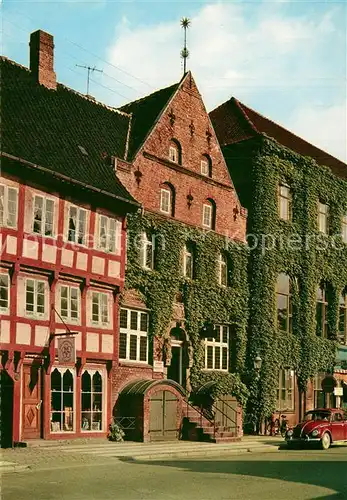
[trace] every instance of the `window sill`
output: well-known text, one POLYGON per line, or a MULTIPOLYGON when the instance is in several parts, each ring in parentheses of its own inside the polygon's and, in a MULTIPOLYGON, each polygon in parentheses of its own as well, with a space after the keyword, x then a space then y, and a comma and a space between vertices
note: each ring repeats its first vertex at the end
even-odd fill
POLYGON ((229 373, 229 370, 227 369, 222 369, 208 368, 204 368, 200 371, 213 372, 218 372, 225 373, 229 373))
POLYGON ((139 367, 144 368, 153 369, 153 366, 144 361, 143 362, 136 360, 119 360, 119 366, 130 367, 139 367))

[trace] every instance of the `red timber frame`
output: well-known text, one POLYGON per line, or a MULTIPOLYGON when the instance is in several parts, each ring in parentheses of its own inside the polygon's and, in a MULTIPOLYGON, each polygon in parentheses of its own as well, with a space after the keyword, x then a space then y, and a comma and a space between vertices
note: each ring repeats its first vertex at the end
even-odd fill
MULTIPOLYGON (((64 209, 66 200, 62 194, 49 193, 47 189, 39 186, 31 186, 20 179, 2 174, 0 183, 9 185, 18 184, 17 229, 1 227, 1 272, 8 272, 10 279, 9 299, 10 303, 8 314, 1 314, 1 322, 9 323, 9 338, 1 339, 0 349, 2 356, 1 370, 5 370, 13 380, 13 433, 12 442, 19 442, 23 440, 23 421, 22 408, 23 390, 22 383, 23 364, 30 365, 34 362, 41 366, 43 419, 40 434, 44 439, 54 439, 101 436, 106 434, 111 417, 112 386, 111 381, 112 368, 118 364, 118 309, 119 295, 124 283, 126 240, 126 219, 124 213, 119 214, 97 207, 97 211, 121 221, 120 252, 116 255, 93 248, 92 243, 88 240, 86 247, 64 241, 64 209), (77 324, 65 323, 71 331, 80 332, 80 343, 76 352, 77 361, 73 367, 75 384, 74 401, 75 423, 74 432, 60 432, 52 433, 50 425, 51 401, 50 376, 53 368, 59 367, 54 333, 68 331, 63 324, 58 321, 53 307, 57 302, 57 284, 61 282, 74 285, 80 288, 80 320, 77 324), (102 431, 92 432, 81 431, 81 376, 83 368, 100 369, 106 375, 103 379, 103 390, 108 402, 104 406, 103 427, 102 431), (55 238, 33 235, 25 231, 24 221, 28 211, 26 205, 27 193, 32 190, 40 190, 44 194, 58 198, 55 208, 58 212, 58 221, 55 238), (18 310, 25 301, 25 294, 19 297, 18 280, 30 275, 46 281, 49 292, 45 297, 45 306, 50 312, 45 319, 29 318, 22 314, 18 314, 18 310), (106 328, 88 324, 87 317, 87 293, 91 289, 108 293, 112 307, 109 311, 110 324, 106 328), (34 237, 37 247, 37 251, 34 257, 23 256, 23 241, 34 237), (37 345, 35 337, 36 327, 46 327, 49 334, 45 345, 37 345), (30 331, 30 342, 18 343, 17 324, 24 325, 26 331, 30 331), (56 247, 54 263, 43 259, 44 245, 51 245, 56 247), (88 351, 87 346, 87 334, 98 334, 98 346, 88 351), (63 248, 72 252, 71 266, 64 265, 62 261, 63 248), (96 273, 92 261, 96 257, 103 262, 103 273, 96 273), (103 349, 103 334, 112 337, 113 348, 103 349), (86 268, 77 265, 78 253, 85 253, 86 268), (115 275, 109 272, 111 262, 115 262, 120 272, 115 275)), ((73 203, 89 211, 89 234, 95 234, 96 206, 89 206, 76 198, 73 203)))

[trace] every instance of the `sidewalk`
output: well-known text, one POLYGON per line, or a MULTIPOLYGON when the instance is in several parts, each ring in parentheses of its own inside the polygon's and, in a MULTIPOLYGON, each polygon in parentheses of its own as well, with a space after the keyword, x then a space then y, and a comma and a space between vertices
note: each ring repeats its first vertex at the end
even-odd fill
POLYGON ((284 441, 279 439, 259 436, 246 436, 239 442, 220 444, 185 441, 154 442, 146 443, 131 442, 115 443, 104 440, 84 440, 80 443, 76 440, 64 442, 44 441, 30 443, 29 447, 2 450, 3 459, 9 461, 0 463, 0 472, 12 472, 25 469, 38 469, 73 466, 100 464, 112 461, 161 460, 191 457, 200 458, 207 458, 247 453, 255 453, 276 452, 284 441), (3 467, 1 464, 12 464, 3 467), (22 467, 22 469, 17 469, 13 466, 22 467))

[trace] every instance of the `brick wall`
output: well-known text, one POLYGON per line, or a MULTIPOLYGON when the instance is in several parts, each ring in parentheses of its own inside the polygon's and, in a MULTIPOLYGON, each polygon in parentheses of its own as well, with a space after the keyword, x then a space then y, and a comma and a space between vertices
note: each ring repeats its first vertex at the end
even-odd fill
POLYGON ((246 211, 241 207, 208 115, 200 95, 193 79, 189 72, 181 85, 135 158, 133 166, 125 165, 120 165, 118 176, 134 197, 144 205, 145 210, 154 211, 160 211, 160 188, 164 182, 170 183, 175 189, 175 219, 190 225, 202 227, 202 205, 209 198, 215 201, 216 207, 216 232, 240 240, 244 240, 246 227, 246 211), (168 157, 170 142, 173 138, 179 142, 182 149, 182 164, 178 165, 169 161, 168 157), (200 174, 202 156, 208 154, 212 161, 212 179, 200 174), (134 174, 135 170, 140 170, 142 175, 139 185, 134 174), (194 197, 190 209, 186 200, 189 194, 194 197), (172 112, 175 116, 174 124, 170 119, 172 112))

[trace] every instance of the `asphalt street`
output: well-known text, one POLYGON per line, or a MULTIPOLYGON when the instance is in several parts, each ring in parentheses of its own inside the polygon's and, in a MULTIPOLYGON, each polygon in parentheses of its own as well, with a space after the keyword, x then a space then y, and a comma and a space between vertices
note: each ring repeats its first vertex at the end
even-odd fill
POLYGON ((20 472, 4 474, 2 478, 2 500, 109 500, 222 500, 226 499, 261 500, 277 499, 282 500, 335 499, 347 500, 347 446, 338 446, 327 451, 313 450, 283 450, 273 453, 254 454, 250 453, 211 459, 180 459, 160 461, 127 462, 115 459, 89 461, 77 460, 67 463, 55 462, 54 457, 45 458, 31 470, 20 472))

